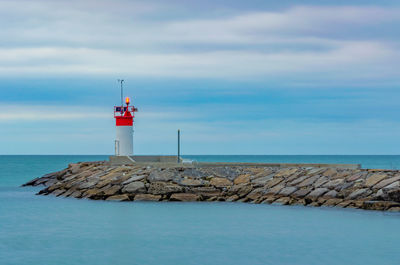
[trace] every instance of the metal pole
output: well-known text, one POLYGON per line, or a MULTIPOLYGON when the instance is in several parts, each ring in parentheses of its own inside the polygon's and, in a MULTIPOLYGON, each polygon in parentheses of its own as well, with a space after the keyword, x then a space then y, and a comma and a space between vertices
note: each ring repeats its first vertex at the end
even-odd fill
POLYGON ((124 80, 122 79, 118 79, 119 84, 120 82, 121 94, 121 106, 123 106, 123 84, 124 80))
POLYGON ((178 152, 177 163, 180 163, 180 131, 178 128, 178 152))

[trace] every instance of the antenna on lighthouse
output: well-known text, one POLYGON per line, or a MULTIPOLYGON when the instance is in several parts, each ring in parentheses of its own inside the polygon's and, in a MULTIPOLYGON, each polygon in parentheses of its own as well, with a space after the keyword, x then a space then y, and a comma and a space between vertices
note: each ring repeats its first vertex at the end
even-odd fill
POLYGON ((123 85, 124 79, 118 79, 119 84, 120 82, 121 96, 121 106, 123 106, 123 85))

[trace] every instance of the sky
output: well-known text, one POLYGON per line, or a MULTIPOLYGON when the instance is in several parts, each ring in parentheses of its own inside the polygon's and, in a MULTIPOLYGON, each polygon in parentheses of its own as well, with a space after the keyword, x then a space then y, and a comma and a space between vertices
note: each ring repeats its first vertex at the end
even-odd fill
POLYGON ((328 154, 400 154, 400 5, 399 1, 339 0, 322 1, 212 0, 129 1, 125 0, 51 0, 0 0, 0 154, 114 154, 115 125, 112 106, 120 104, 120 93, 117 79, 124 79, 124 93, 139 110, 135 117, 134 136, 134 153, 139 154, 176 154, 176 130, 181 128, 182 154, 257 154, 261 155, 328 154))

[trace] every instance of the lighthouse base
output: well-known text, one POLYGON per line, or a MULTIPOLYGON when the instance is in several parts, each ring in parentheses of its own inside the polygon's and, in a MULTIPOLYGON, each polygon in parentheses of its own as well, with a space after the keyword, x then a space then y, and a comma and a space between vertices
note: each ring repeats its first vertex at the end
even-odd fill
MULTIPOLYGON (((127 165, 137 163, 177 163, 178 161, 178 157, 173 155, 169 156, 154 156, 150 155, 146 156, 139 156, 135 155, 133 156, 110 156, 109 158, 111 165, 127 165)), ((180 159, 180 162, 182 162, 182 159, 180 159)))

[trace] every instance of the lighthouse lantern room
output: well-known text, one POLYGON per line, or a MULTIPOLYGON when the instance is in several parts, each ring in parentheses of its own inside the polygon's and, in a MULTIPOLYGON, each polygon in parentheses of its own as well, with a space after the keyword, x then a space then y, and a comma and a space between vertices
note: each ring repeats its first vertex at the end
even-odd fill
POLYGON ((139 110, 133 106, 130 106, 130 100, 127 96, 125 102, 127 106, 114 106, 114 117, 116 121, 116 130, 115 151, 115 155, 120 156, 129 156, 133 155, 133 129, 134 113, 139 110))

